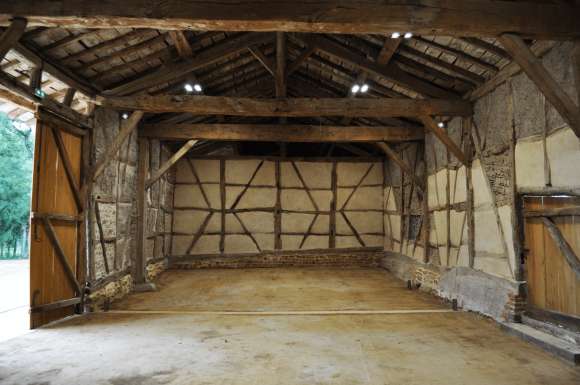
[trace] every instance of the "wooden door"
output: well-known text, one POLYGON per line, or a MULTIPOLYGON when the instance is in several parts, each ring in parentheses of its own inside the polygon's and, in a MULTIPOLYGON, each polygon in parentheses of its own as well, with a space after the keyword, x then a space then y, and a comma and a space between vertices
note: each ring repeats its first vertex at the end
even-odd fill
POLYGON ((47 114, 40 114, 37 121, 34 166, 33 187, 31 209, 30 260, 31 328, 35 328, 52 321, 71 315, 79 308, 82 301, 82 284, 84 278, 85 266, 82 243, 84 227, 81 214, 83 205, 80 191, 81 177, 84 131, 47 114))
POLYGON ((580 197, 528 197, 524 197, 525 233, 525 246, 527 250, 526 269, 528 288, 528 305, 535 309, 580 317, 580 275, 565 256, 560 245, 549 230, 551 226, 549 221, 556 226, 551 229, 556 229, 569 246, 576 258, 580 255, 580 215, 573 215, 580 206, 580 197))

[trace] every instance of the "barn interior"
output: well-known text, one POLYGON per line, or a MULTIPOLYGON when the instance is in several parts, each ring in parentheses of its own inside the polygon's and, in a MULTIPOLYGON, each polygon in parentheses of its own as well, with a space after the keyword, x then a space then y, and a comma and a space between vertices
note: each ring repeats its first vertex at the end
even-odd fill
POLYGON ((0 343, 0 384, 467 384, 577 384, 580 379, 580 27, 580 2, 551 0, 285 1, 140 1, 23 0, 0 2, 0 111, 36 127, 30 233, 30 333, 0 343))

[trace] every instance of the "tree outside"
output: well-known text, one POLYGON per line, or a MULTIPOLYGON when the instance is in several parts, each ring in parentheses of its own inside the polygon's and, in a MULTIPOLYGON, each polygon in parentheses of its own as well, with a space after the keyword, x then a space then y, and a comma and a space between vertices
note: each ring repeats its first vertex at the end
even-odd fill
POLYGON ((34 144, 34 134, 32 128, 13 121, 5 113, 0 113, 0 259, 28 259, 28 238, 30 209, 34 144))

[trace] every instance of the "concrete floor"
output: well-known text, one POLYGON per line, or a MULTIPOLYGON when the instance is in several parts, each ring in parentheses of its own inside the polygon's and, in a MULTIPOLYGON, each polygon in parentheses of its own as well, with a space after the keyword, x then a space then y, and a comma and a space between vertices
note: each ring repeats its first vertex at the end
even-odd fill
POLYGON ((161 292, 135 295, 121 305, 123 309, 134 313, 101 313, 75 318, 0 344, 0 384, 108 384, 112 385, 205 384, 261 385, 280 384, 398 384, 468 384, 472 385, 507 384, 579 384, 580 371, 532 346, 502 332, 493 322, 469 313, 457 312, 432 312, 447 309, 431 298, 406 290, 401 283, 379 270, 264 269, 250 270, 168 272, 161 278, 161 292), (290 311, 342 310, 354 308, 368 310, 431 310, 424 313, 337 315, 269 315, 211 314, 203 311, 243 310, 290 311), (155 314, 159 309, 173 314, 155 314), (181 286, 192 292, 179 292, 181 286))
POLYGON ((0 260, 0 342, 24 334, 28 332, 29 320, 29 260, 0 260))

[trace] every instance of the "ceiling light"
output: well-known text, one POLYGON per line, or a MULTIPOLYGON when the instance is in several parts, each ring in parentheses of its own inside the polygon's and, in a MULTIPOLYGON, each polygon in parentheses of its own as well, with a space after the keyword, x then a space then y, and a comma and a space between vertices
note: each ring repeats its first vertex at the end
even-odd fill
POLYGON ((437 124, 439 128, 444 128, 446 127, 446 123, 444 122, 440 122, 437 124))
POLYGON ((192 85, 188 83, 187 82, 184 86, 185 91, 189 93, 194 91, 192 90, 194 89, 192 85))
POLYGON ((407 32, 404 34, 404 38, 407 39, 411 39, 409 38, 413 37, 413 33, 409 32, 407 32))
POLYGON ((126 113, 124 113, 121 115, 122 119, 126 120, 127 119, 129 118, 129 114, 125 112, 126 113))
POLYGON ((393 32, 391 36, 392 39, 396 39, 400 38, 401 34, 398 32, 393 32))
POLYGON ((202 87, 201 85, 196 83, 193 87, 196 92, 200 92, 202 91, 202 87))
POLYGON ((356 84, 352 86, 351 90, 353 94, 355 94, 359 92, 360 90, 360 86, 357 84, 356 84))
POLYGON ((367 84, 363 84, 361 87, 360 91, 363 93, 366 93, 368 91, 369 87, 367 84))

